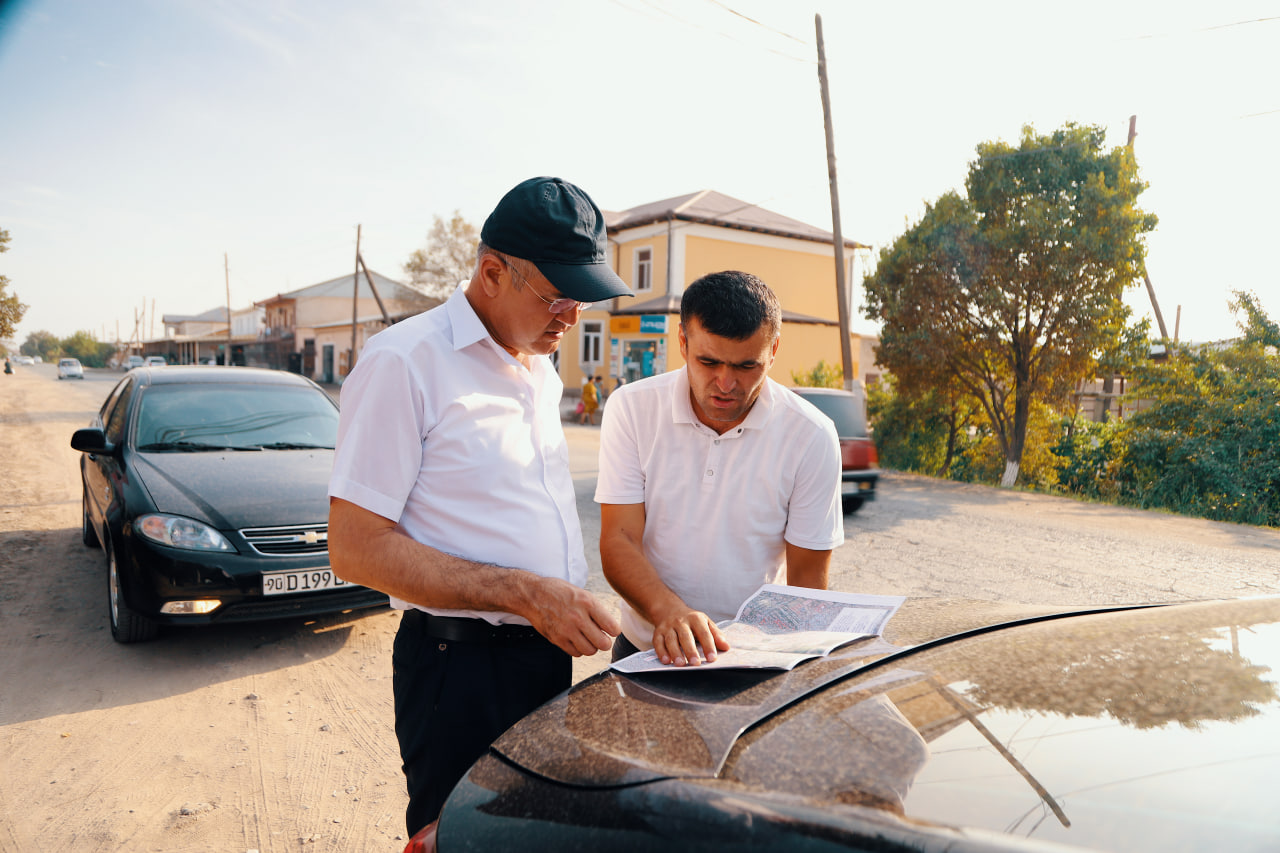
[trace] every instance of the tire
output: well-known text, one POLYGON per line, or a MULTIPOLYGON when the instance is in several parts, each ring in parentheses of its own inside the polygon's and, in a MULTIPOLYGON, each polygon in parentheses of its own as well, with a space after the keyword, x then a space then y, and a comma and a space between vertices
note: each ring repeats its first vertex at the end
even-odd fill
POLYGON ((859 497, 847 496, 842 496, 842 509, 844 514, 851 514, 857 511, 864 503, 863 499, 859 497))
POLYGON ((85 546, 90 548, 99 546, 100 542, 98 535, 92 524, 88 510, 88 504, 87 491, 82 494, 82 541, 85 546))
POLYGON ((108 541, 106 548, 108 568, 108 599, 111 633, 115 641, 124 644, 147 641, 154 638, 158 632, 158 625, 132 610, 125 601, 122 588, 122 579, 118 571, 114 549, 108 541))

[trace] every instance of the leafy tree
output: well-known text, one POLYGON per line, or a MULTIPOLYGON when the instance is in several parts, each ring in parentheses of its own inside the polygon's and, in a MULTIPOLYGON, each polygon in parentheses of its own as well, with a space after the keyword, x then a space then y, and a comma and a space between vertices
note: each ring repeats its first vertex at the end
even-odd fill
POLYGON ((21 345, 20 350, 23 355, 38 356, 45 362, 52 362, 61 356, 61 343, 57 337, 45 330, 28 333, 26 341, 21 345))
POLYGON ((1065 400, 1077 381, 1093 371, 1096 356, 1116 342, 1127 318, 1121 295, 1138 277, 1143 254, 1141 235, 1155 227, 1155 217, 1138 210, 1136 200, 1143 189, 1130 148, 1103 151, 1103 128, 1069 124, 1045 137, 1026 126, 1018 148, 999 141, 979 144, 966 181, 966 196, 950 191, 928 207, 921 221, 881 252, 876 271, 864 281, 866 317, 882 322, 877 359, 913 395, 954 381, 981 406, 1005 461, 1001 485, 1012 486, 1018 478, 1034 401, 1053 403, 1065 400))
POLYGON ((1175 349, 1167 361, 1140 368, 1129 396, 1145 401, 1141 410, 1123 423, 1123 450, 1111 472, 1116 493, 1139 506, 1155 506, 1212 519, 1273 526, 1280 525, 1280 393, 1280 330, 1263 312, 1255 297, 1237 292, 1233 308, 1245 314, 1242 338, 1224 347, 1210 346, 1175 349))
POLYGON ((813 368, 806 372, 802 371, 791 371, 791 378, 794 385, 805 387, 843 388, 843 368, 839 365, 828 365, 824 360, 820 360, 813 368))
POLYGON ((96 341, 91 332, 81 330, 68 337, 61 340, 61 348, 64 355, 77 358, 85 367, 105 367, 109 358, 115 350, 114 344, 96 341))
MULTIPOLYGON (((17 326, 25 314, 27 306, 19 301, 16 294, 10 294, 6 292, 9 282, 8 278, 0 273, 0 339, 11 337, 15 332, 17 326)), ((10 239, 9 231, 0 228, 0 253, 7 252, 10 239)))
POLYGON ((949 476, 955 460, 967 451, 970 443, 969 430, 977 415, 972 401, 963 394, 955 393, 955 386, 930 389, 921 395, 913 396, 898 391, 897 381, 887 373, 868 393, 868 408, 879 460, 887 468, 945 477, 949 476))
POLYGON ((479 238, 479 230, 469 223, 456 210, 448 223, 436 215, 428 233, 425 247, 414 251, 403 267, 411 286, 429 296, 446 298, 461 281, 469 279, 474 269, 479 238))

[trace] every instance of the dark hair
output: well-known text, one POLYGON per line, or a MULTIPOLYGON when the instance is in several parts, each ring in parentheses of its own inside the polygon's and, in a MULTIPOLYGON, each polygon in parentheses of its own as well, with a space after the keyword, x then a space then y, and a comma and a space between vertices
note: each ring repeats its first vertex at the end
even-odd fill
POLYGON ((687 286, 681 300, 681 323, 686 326, 691 318, 696 317, 708 333, 733 340, 746 340, 763 327, 769 329, 771 340, 779 335, 781 327, 781 308, 776 295, 761 279, 749 273, 732 270, 705 275, 687 286))

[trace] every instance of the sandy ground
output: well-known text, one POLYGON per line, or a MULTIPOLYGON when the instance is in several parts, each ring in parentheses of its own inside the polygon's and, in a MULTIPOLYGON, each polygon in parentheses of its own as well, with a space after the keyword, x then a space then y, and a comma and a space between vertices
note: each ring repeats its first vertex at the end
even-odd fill
MULTIPOLYGON (((392 726, 390 654, 399 614, 379 610, 363 616, 167 632, 156 642, 125 647, 112 642, 108 628, 103 555, 80 544, 80 481, 69 434, 87 422, 120 374, 91 371, 84 382, 59 382, 52 364, 0 376, 0 833, 0 851, 399 851, 403 846, 404 793, 392 726)), ((831 587, 851 591, 927 596, 951 595, 1046 604, 1094 603, 1280 592, 1280 532, 1092 506, 1057 499, 893 475, 883 483, 882 498, 846 520, 847 543, 835 555, 831 587)), ((594 591, 615 602, 597 569, 598 514, 592 504, 597 428, 568 426, 594 591)), ((605 665, 601 656, 577 663, 579 679, 605 665)))

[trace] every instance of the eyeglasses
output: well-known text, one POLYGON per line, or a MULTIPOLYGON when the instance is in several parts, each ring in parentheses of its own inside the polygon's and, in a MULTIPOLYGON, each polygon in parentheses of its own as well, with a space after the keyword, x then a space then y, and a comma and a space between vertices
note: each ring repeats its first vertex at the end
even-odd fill
POLYGON ((577 309, 586 309, 592 303, 586 303, 563 297, 552 300, 541 295, 521 272, 505 258, 495 253, 496 257, 510 270, 521 279, 536 296, 548 306, 548 311, 553 314, 562 314, 577 309))

